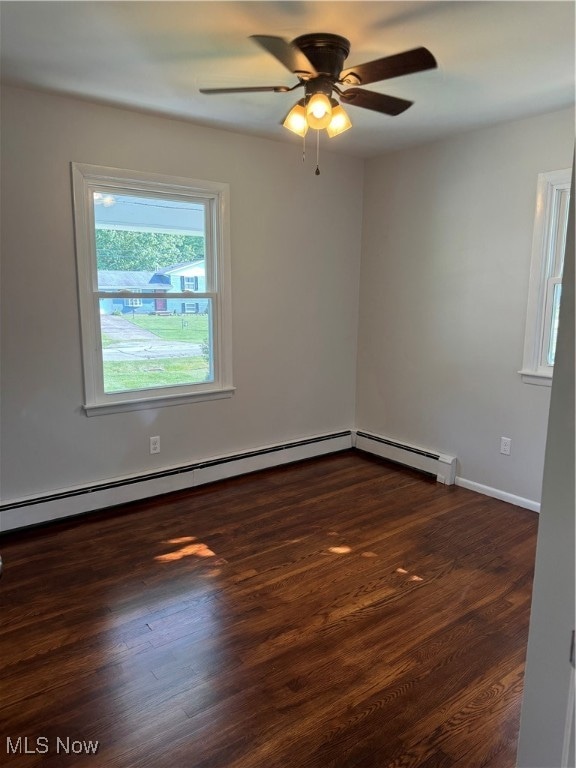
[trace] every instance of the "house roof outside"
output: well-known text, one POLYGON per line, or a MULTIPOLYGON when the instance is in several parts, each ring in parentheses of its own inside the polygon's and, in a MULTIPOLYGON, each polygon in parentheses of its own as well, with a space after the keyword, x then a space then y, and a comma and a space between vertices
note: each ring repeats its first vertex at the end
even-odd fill
POLYGON ((100 290, 160 290, 158 289, 169 290, 172 286, 169 275, 180 276, 205 276, 205 264, 203 259, 198 261, 183 263, 155 271, 143 270, 139 271, 127 270, 98 270, 98 286, 100 290))
POLYGON ((154 272, 150 271, 135 271, 113 270, 98 270, 98 283, 99 289, 104 290, 109 289, 120 290, 123 288, 132 289, 136 288, 141 289, 149 287, 154 272))

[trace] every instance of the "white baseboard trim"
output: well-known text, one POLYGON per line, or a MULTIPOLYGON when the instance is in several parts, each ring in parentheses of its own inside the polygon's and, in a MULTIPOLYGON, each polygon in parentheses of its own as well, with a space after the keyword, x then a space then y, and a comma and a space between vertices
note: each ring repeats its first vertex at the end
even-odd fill
POLYGON ((199 485, 231 477, 319 456, 330 453, 348 449, 352 447, 352 435, 350 431, 336 434, 309 438, 305 440, 278 446, 269 446, 231 457, 222 456, 205 462, 200 462, 194 472, 194 486, 199 485))
POLYGON ((466 489, 504 501, 536 512, 540 512, 540 503, 533 500, 518 496, 495 488, 471 481, 461 477, 456 477, 455 484, 466 489))
POLYGON ((240 475, 355 447, 359 449, 436 475, 439 482, 456 485, 536 512, 540 512, 540 503, 459 477, 455 477, 456 458, 440 454, 432 454, 414 446, 402 445, 378 436, 360 432, 342 431, 342 432, 310 437, 288 443, 269 445, 254 450, 202 460, 193 464, 166 467, 145 475, 132 475, 89 486, 79 486, 62 489, 49 494, 15 499, 0 505, 0 533, 67 518, 142 499, 173 492, 240 475))
POLYGON ((383 436, 358 430, 355 434, 354 444, 356 448, 395 462, 436 476, 437 481, 447 485, 454 484, 456 473, 456 457, 451 456, 407 443, 402 443, 383 436))
POLYGON ((145 475, 132 475, 93 485, 72 487, 49 494, 12 500, 0 505, 0 533, 79 515, 108 507, 172 492, 235 476, 352 448, 352 431, 342 431, 264 447, 231 455, 214 457, 191 464, 166 467, 145 475))

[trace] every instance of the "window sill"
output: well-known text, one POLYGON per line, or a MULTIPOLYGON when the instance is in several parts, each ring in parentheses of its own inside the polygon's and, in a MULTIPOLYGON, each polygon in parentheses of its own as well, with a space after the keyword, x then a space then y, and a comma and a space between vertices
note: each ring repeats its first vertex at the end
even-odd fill
POLYGON ((235 387, 227 387, 222 389, 177 395, 169 395, 157 397, 142 398, 137 400, 117 401, 105 403, 96 403, 84 405, 83 409, 88 417, 106 415, 121 412, 155 409, 156 408, 219 399, 230 398, 235 392, 235 387))
POLYGON ((545 373, 541 373, 531 370, 522 369, 518 372, 521 376, 524 383, 542 386, 551 387, 552 383, 552 374, 545 373))

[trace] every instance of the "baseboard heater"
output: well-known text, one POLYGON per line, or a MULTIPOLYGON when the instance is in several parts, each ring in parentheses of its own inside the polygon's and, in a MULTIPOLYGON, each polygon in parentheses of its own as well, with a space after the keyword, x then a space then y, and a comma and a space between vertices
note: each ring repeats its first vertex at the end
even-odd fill
POLYGON ((174 466, 132 476, 127 476, 92 485, 70 488, 47 494, 15 500, 0 505, 0 533, 24 527, 36 525, 154 496, 190 488, 223 479, 351 448, 353 440, 351 430, 326 434, 198 461, 190 464, 174 466))
POLYGON ((438 482, 448 485, 454 484, 456 475, 456 457, 438 453, 416 446, 402 443, 380 436, 362 431, 355 431, 355 447, 359 450, 365 451, 395 462, 436 476, 438 482))

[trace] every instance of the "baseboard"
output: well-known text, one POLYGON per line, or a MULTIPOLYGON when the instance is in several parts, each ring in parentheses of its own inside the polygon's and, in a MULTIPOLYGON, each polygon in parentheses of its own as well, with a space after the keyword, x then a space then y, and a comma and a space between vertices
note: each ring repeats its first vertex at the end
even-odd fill
POLYGON ((456 457, 451 456, 410 444, 402 443, 383 436, 356 430, 354 443, 356 448, 404 465, 436 476, 437 481, 447 485, 454 484, 456 472, 456 457))
POLYGON ((54 493, 18 499, 0 505, 0 532, 5 532, 74 516, 141 499, 194 487, 206 483, 347 449, 352 447, 352 431, 335 432, 280 444, 270 445, 253 450, 210 458, 190 464, 167 467, 151 473, 128 476, 89 486, 79 486, 60 490, 54 493))
POLYGON ((380 436, 363 432, 342 431, 259 448, 254 450, 211 458, 191 464, 168 467, 145 475, 132 475, 89 486, 76 486, 48 494, 18 499, 0 505, 0 533, 67 518, 142 499, 198 486, 203 484, 355 447, 366 452, 436 475, 438 481, 449 485, 453 483, 462 487, 537 512, 541 510, 538 502, 455 476, 456 459, 411 445, 399 443, 380 436))
POLYGON ((540 503, 533 500, 518 496, 495 488, 471 481, 461 477, 456 477, 455 484, 466 489, 504 501, 536 512, 540 512, 540 503))
POLYGON ((356 430, 354 434, 354 444, 356 448, 395 462, 436 476, 436 480, 447 485, 453 484, 536 512, 540 512, 540 506, 538 502, 456 476, 457 458, 405 443, 401 443, 383 436, 356 430))

